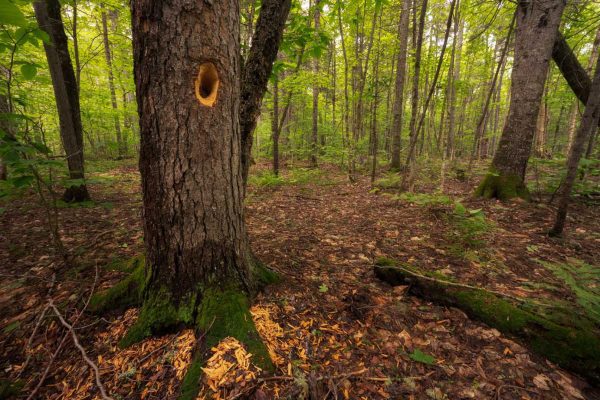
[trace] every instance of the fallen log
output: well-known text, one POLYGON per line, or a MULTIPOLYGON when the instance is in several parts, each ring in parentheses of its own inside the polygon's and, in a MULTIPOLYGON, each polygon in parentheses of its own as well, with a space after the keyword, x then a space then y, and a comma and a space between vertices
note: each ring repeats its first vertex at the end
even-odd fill
POLYGON ((374 266, 375 275, 381 280, 393 286, 409 285, 409 293, 441 305, 456 307, 462 310, 472 319, 481 321, 512 337, 519 339, 533 351, 564 368, 578 373, 594 385, 600 385, 600 333, 595 326, 588 321, 576 321, 576 316, 569 326, 558 323, 548 318, 526 309, 510 296, 503 297, 498 293, 475 287, 454 282, 440 274, 425 272, 408 265, 402 265, 390 259, 378 259, 374 266))

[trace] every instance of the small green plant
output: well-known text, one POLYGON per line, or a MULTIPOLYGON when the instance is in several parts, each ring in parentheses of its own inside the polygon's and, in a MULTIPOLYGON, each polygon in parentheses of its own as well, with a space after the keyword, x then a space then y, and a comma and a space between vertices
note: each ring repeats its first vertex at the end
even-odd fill
POLYGON ((538 262, 551 271, 558 278, 565 282, 575 296, 578 304, 583 309, 590 319, 594 320, 600 327, 600 267, 594 266, 586 263, 580 260, 569 258, 566 263, 555 263, 539 260, 538 262))
POLYGON ((400 174, 396 173, 388 173, 375 181, 374 186, 381 189, 399 189, 401 185, 402 178, 400 174))
POLYGON ((418 193, 406 192, 398 195, 390 196, 394 200, 399 200, 404 201, 421 206, 428 206, 426 207, 445 205, 449 205, 453 204, 453 200, 447 196, 437 193, 418 193))
POLYGON ((457 201, 454 205, 454 209, 450 217, 450 221, 454 229, 453 240, 468 249, 481 248, 485 245, 484 237, 493 227, 492 223, 486 219, 485 215, 481 209, 467 209, 462 203, 457 201))
POLYGON ((249 183, 252 185, 262 187, 274 187, 282 185, 286 182, 283 177, 279 175, 275 175, 272 171, 263 171, 257 175, 250 176, 249 183))
POLYGON ((433 365, 437 362, 436 361, 435 357, 425 353, 421 350, 419 348, 415 348, 414 351, 408 356, 414 361, 429 365, 433 365))

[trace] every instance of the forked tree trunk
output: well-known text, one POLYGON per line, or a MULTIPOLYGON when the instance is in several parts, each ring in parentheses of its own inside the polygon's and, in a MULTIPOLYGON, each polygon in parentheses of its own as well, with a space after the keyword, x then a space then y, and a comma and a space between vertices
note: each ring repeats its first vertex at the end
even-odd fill
MULTIPOLYGON (((60 4, 58 0, 46 0, 33 3, 37 21, 40 27, 49 35, 51 43, 44 43, 58 111, 61 141, 65 150, 70 179, 77 180, 84 180, 83 132, 81 119, 78 86, 71 62, 67 39, 62 21, 60 4)), ((62 199, 67 202, 78 202, 88 200, 89 196, 86 185, 81 183, 67 187, 62 199)))
POLYGON ((564 228, 572 189, 576 178, 579 162, 586 149, 586 145, 593 130, 597 129, 597 126, 600 119, 600 57, 596 64, 596 70, 586 106, 582 119, 569 152, 569 156, 567 162, 567 174, 565 180, 561 186, 559 204, 556 219, 553 227, 549 233, 552 236, 560 236, 564 228))
POLYGON ((400 154, 402 145, 401 140, 402 123, 404 99, 404 86, 406 79, 406 68, 407 52, 410 4, 410 0, 402 0, 402 7, 398 29, 398 41, 399 41, 395 87, 395 97, 393 106, 392 137, 392 155, 390 167, 395 170, 399 170, 401 166, 400 154))
MULTIPOLYGON (((147 336, 183 325, 192 326, 202 332, 203 342, 183 383, 183 398, 196 398, 201 365, 205 352, 226 336, 232 336, 246 344, 256 363, 264 368, 272 367, 266 347, 261 342, 249 312, 249 299, 260 284, 273 277, 252 260, 244 220, 244 167, 242 163, 241 88, 239 5, 238 0, 223 0, 218 2, 177 0, 166 2, 155 0, 135 0, 131 2, 133 31, 134 73, 140 121, 141 146, 139 163, 142 182, 146 266, 139 284, 143 286, 142 307, 137 321, 120 343, 124 347, 147 336)), ((266 83, 271 65, 267 71, 261 70, 266 83)))
POLYGON ((511 84, 511 99, 508 117, 493 160, 491 170, 476 190, 476 195, 490 198, 509 199, 515 197, 529 198, 529 193, 524 181, 528 160, 530 156, 538 114, 552 51, 565 5, 565 0, 533 0, 531 1, 519 1, 516 12, 515 50, 511 84))

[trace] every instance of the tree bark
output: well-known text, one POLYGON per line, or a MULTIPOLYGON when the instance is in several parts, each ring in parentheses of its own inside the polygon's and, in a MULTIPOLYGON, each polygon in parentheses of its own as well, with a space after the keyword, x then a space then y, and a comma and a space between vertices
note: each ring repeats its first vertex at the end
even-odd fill
POLYGON ((279 101, 278 78, 276 74, 273 81, 273 109, 271 125, 273 145, 273 172, 277 177, 279 174, 279 139, 280 135, 279 124, 279 101))
POLYGON ((492 162, 491 170, 476 190, 476 195, 490 198, 509 199, 515 197, 529 198, 529 193, 524 181, 527 165, 531 150, 536 123, 552 51, 565 5, 564 0, 534 0, 530 1, 519 1, 516 12, 515 51, 511 85, 511 98, 508 117, 496 152, 492 162))
POLYGON ((402 7, 398 29, 398 46, 397 65, 395 85, 395 97, 393 107, 392 136, 392 156, 390 168, 399 170, 401 166, 400 154, 402 145, 401 138, 404 98, 403 94, 404 90, 404 86, 406 79, 406 67, 409 23, 410 5, 410 0, 402 0, 402 7))
POLYGON ((569 156, 567 162, 567 174, 565 180, 562 184, 560 190, 560 199, 555 222, 553 227, 549 233, 552 236, 560 236, 563 231, 566 219, 572 189, 577 175, 577 171, 580 159, 584 153, 586 145, 593 130, 597 128, 598 123, 600 119, 600 56, 596 64, 596 70, 586 106, 582 119, 569 152, 569 156))
POLYGON ((272 70, 273 63, 276 59, 284 28, 291 5, 291 0, 263 0, 254 34, 252 38, 252 45, 242 72, 240 116, 242 152, 241 158, 243 183, 245 188, 251 162, 252 137, 260 111, 260 105, 267 88, 268 80, 272 70))
MULTIPOLYGON (((417 26, 417 8, 418 0, 414 0, 413 17, 413 48, 415 52, 413 80, 412 85, 411 110, 411 117, 409 127, 410 136, 409 141, 409 148, 415 145, 417 138, 417 123, 419 96, 419 85, 422 45, 425 19, 428 0, 422 0, 421 6, 421 10, 418 27, 417 26)), ((413 161, 409 158, 413 155, 409 152, 406 163, 407 165, 413 161)))
MULTIPOLYGON (((9 113, 9 107, 8 98, 4 95, 0 93, 0 113, 9 113)), ((7 180, 8 170, 7 172, 7 167, 2 157, 0 157, 0 180, 5 181, 7 180)), ((10 126, 11 125, 9 121, 1 118, 0 123, 0 130, 4 131, 9 137, 12 136, 10 126)), ((2 144, 3 140, 0 138, 0 145, 2 144)))
MULTIPOLYGON (((318 142, 318 136, 319 90, 318 76, 319 72, 319 60, 315 57, 313 61, 314 75, 314 79, 312 89, 312 126, 310 148, 311 146, 310 157, 310 164, 313 168, 317 166, 318 150, 319 149, 318 142)), ((320 28, 320 0, 315 0, 314 11, 315 36, 318 37, 320 28)))
POLYGON ((110 47, 110 43, 108 35, 107 20, 107 16, 102 4, 102 7, 101 19, 102 21, 104 53, 108 71, 108 80, 111 97, 111 104, 113 112, 113 117, 116 136, 118 149, 118 155, 120 159, 125 156, 127 151, 125 141, 122 135, 120 121, 118 114, 118 107, 114 81, 114 78, 112 62, 112 56, 110 47))
MULTIPOLYGON (((39 25, 50 37, 52 43, 43 43, 48 63, 54 91, 59 118, 60 136, 66 154, 70 180, 84 180, 84 168, 83 135, 77 82, 71 62, 68 46, 68 42, 62 21, 60 4, 58 0, 46 0, 33 3, 36 19, 39 25)), ((68 186, 63 196, 63 200, 67 202, 77 202, 89 200, 90 197, 85 184, 77 184, 68 186)))

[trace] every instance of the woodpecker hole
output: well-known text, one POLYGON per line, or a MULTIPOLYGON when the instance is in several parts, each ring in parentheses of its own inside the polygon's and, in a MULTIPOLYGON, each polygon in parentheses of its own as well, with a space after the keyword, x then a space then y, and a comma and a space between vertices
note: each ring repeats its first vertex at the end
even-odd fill
POLYGON ((204 106, 213 107, 216 101, 220 82, 216 68, 214 64, 210 62, 207 62, 200 65, 198 75, 195 82, 195 94, 199 102, 204 106))

